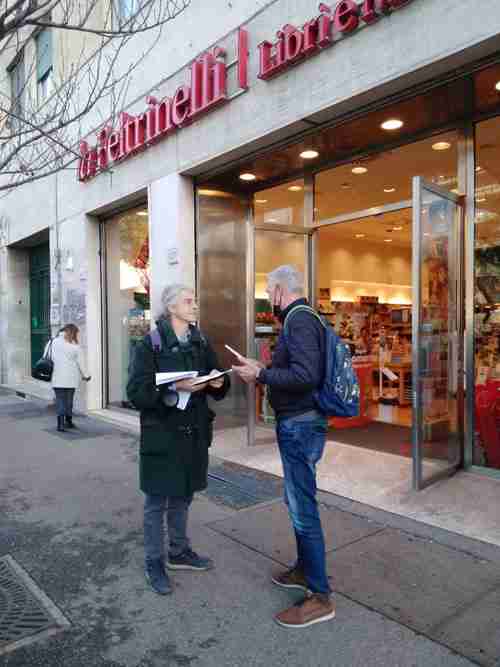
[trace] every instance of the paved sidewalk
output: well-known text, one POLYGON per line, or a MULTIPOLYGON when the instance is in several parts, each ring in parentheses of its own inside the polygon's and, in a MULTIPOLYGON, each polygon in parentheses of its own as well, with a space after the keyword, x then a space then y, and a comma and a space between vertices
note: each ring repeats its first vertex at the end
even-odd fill
MULTIPOLYGON (((256 666, 414 667, 485 665, 495 667, 500 664, 500 634, 497 627, 500 608, 500 549, 329 494, 321 494, 332 584, 336 592, 337 620, 300 631, 285 630, 272 623, 272 615, 298 597, 269 584, 269 572, 292 559, 294 545, 281 499, 280 479, 218 460, 213 460, 209 490, 197 497, 192 511, 191 532, 195 548, 214 556, 218 568, 212 573, 175 575, 175 595, 164 599, 149 591, 142 572, 141 494, 137 490, 137 437, 85 417, 76 418, 80 430, 75 434, 57 434, 53 416, 42 401, 24 400, 2 391, 0 395, 0 510, 1 514, 0 557, 10 553, 72 624, 64 631, 0 656, 0 665, 19 667, 193 667, 256 666)), ((0 585, 0 637, 5 615, 1 602, 6 599, 0 585)))

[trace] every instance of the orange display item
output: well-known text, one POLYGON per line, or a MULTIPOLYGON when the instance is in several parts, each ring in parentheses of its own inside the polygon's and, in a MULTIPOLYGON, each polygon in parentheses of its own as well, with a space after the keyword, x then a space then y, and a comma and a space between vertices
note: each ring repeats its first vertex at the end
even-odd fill
POLYGON ((486 385, 476 387, 476 422, 486 454, 488 467, 500 469, 500 381, 496 380, 488 380, 486 385))
POLYGON ((353 367, 357 375, 360 388, 360 412, 359 416, 346 418, 333 417, 329 419, 329 425, 337 429, 353 428, 366 425, 373 420, 368 414, 369 410, 372 387, 372 383, 373 363, 359 360, 354 357, 352 361, 353 367))

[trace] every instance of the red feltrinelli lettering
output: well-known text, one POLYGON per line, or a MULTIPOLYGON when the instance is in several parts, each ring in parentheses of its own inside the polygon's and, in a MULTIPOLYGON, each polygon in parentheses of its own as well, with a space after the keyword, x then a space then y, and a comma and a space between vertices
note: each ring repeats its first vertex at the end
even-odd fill
POLYGON ((258 45, 259 55, 259 78, 265 80, 270 79, 309 56, 332 45, 343 36, 356 31, 359 27, 361 22, 370 25, 389 13, 409 4, 413 0, 365 0, 360 4, 354 0, 341 0, 334 8, 322 2, 319 6, 319 16, 308 21, 300 28, 287 24, 276 33, 277 41, 271 42, 266 40, 258 45))
MULTIPOLYGON (((80 157, 78 169, 78 180, 87 181, 112 165, 142 151, 162 138, 196 120, 202 115, 228 101, 227 90, 227 66, 225 61, 226 53, 222 48, 216 47, 212 51, 203 54, 193 62, 190 69, 191 79, 190 85, 180 86, 171 98, 167 97, 160 100, 150 95, 146 100, 148 107, 144 112, 136 116, 124 112, 119 115, 119 128, 105 127, 98 133, 98 144, 92 148, 85 140, 80 143, 80 157)), ((246 90, 248 86, 248 40, 246 31, 241 28, 238 32, 238 82, 241 89, 246 90)))

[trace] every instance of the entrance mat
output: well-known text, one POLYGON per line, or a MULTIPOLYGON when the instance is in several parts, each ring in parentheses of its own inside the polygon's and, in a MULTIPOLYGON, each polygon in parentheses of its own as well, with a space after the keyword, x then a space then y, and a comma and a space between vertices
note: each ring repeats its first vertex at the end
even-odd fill
MULTIPOLYGON (((284 564, 288 564, 294 562, 296 558, 296 550, 295 537, 291 528, 287 510, 283 502, 278 502, 226 519, 209 524, 212 529, 284 564)), ((327 551, 357 542, 367 536, 377 533, 383 529, 381 525, 373 521, 359 517, 348 512, 321 505, 321 516, 327 551)))
POLYGON ((500 634, 497 629, 500 615, 500 565, 469 554, 388 528, 330 553, 328 557, 328 569, 333 575, 332 583, 336 591, 417 631, 488 667, 496 666, 500 657, 500 634))
POLYGON ((331 429, 328 438, 344 444, 359 446, 368 449, 405 456, 411 456, 411 429, 407 427, 379 422, 374 421, 364 426, 347 429, 331 429))
POLYGON ((0 655, 7 653, 33 642, 45 638, 63 630, 70 625, 68 621, 49 599, 45 595, 23 569, 10 555, 0 558, 0 655))
POLYGON ((212 500, 226 505, 234 509, 240 509, 283 497, 283 483, 281 479, 273 475, 230 462, 215 460, 209 467, 208 478, 208 487, 204 494, 212 500))

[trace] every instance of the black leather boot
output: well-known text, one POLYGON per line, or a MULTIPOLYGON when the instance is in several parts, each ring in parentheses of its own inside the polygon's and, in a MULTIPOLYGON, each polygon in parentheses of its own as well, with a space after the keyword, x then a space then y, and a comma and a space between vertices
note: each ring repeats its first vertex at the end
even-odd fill
POLYGON ((73 422, 72 416, 66 416, 65 419, 65 424, 67 428, 72 428, 70 429, 76 428, 76 427, 73 422))
POLYGON ((57 419, 57 431, 61 432, 65 432, 64 423, 64 417, 60 416, 58 416, 57 419))

